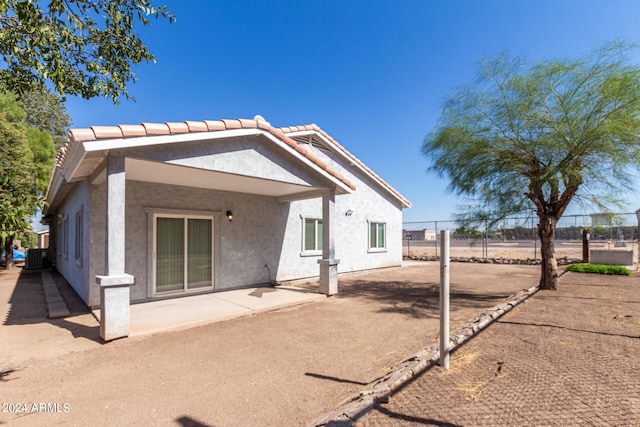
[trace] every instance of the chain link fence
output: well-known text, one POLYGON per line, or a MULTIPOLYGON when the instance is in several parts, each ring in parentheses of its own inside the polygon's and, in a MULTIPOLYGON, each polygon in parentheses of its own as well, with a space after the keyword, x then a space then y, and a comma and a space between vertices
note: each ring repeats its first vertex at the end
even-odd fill
MULTIPOLYGON (((468 228, 463 227, 455 220, 403 222, 403 246, 405 255, 430 256, 438 256, 440 241, 440 230, 450 229, 451 249, 451 256, 466 257, 482 257, 529 258, 536 259, 540 257, 539 249, 540 245, 537 229, 537 217, 533 214, 527 217, 523 216, 504 219, 491 226, 487 223, 483 226, 468 228)), ((588 231, 590 248, 608 248, 629 246, 638 241, 638 221, 636 213, 605 213, 585 215, 564 215, 558 223, 556 230, 556 253, 557 257, 582 258, 583 229, 588 231)))

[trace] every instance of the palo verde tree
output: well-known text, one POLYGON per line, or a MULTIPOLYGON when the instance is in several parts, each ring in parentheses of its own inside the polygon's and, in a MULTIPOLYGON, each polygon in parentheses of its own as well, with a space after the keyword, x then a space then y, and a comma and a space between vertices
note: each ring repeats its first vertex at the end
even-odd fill
POLYGON ((147 25, 151 23, 150 18, 164 18, 171 22, 175 19, 165 6, 154 7, 149 0, 54 0, 44 1, 0 0, 0 54, 2 58, 0 79, 13 93, 22 94, 48 83, 59 96, 76 95, 84 98, 107 97, 117 104, 120 97, 132 99, 126 87, 129 82, 136 80, 131 65, 155 61, 154 56, 140 38, 135 28, 136 23, 147 25))
POLYGON ((450 180, 450 188, 460 196, 468 197, 473 204, 473 211, 460 218, 498 219, 534 208, 539 221, 538 232, 541 243, 542 265, 540 289, 555 289, 557 285, 557 266, 554 243, 556 225, 574 197, 603 208, 616 202, 615 196, 630 187, 633 170, 640 164, 640 67, 629 62, 627 55, 631 47, 617 41, 580 59, 542 62, 528 67, 522 59, 501 55, 497 59, 481 61, 475 84, 459 87, 446 101, 437 128, 425 138, 422 152, 432 160, 429 169, 450 180))

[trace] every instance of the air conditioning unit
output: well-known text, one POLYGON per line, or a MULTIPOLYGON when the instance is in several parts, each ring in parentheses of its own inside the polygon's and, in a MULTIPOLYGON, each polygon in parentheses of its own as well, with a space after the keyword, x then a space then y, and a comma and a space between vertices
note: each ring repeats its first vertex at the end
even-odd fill
POLYGON ((42 269, 44 264, 44 260, 48 257, 47 256, 48 249, 27 249, 25 264, 25 269, 42 269))

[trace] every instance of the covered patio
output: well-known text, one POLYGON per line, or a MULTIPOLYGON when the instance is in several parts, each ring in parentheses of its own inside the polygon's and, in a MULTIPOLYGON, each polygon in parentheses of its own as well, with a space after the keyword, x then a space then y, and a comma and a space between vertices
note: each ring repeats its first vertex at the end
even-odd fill
MULTIPOLYGON (((277 286, 273 287, 258 287, 232 290, 213 293, 139 303, 130 305, 130 321, 129 336, 143 336, 162 332, 182 330, 193 327, 232 319, 317 301, 327 299, 325 295, 306 289, 290 286, 277 286)), ((91 311, 97 320, 101 318, 100 308, 91 311)))

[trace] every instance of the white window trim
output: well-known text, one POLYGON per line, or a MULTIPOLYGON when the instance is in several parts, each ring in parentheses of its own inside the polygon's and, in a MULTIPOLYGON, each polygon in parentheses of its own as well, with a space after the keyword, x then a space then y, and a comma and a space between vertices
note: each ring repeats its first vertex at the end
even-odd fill
MULTIPOLYGON (((148 297, 162 297, 209 292, 215 288, 216 256, 216 239, 218 234, 216 230, 222 214, 222 211, 202 211, 150 208, 143 208, 148 216, 150 234, 149 238, 148 257, 148 273, 151 278, 151 283, 147 290, 148 297), (194 289, 186 289, 186 279, 183 290, 160 292, 156 292, 156 255, 157 217, 174 218, 197 219, 210 219, 212 223, 212 269, 211 286, 202 287, 194 289)), ((185 239, 185 246, 189 243, 185 239)))
MULTIPOLYGON (((387 252, 387 240, 388 242, 387 235, 388 235, 387 230, 387 221, 376 219, 367 219, 367 253, 376 253, 387 252), (380 248, 377 247, 373 248, 370 246, 371 240, 371 224, 384 224, 384 247, 380 248)), ((378 237, 376 234, 376 242, 378 237)))
MULTIPOLYGON (((311 220, 318 221, 322 222, 322 218, 316 215, 302 216, 301 214, 301 249, 300 256, 304 257, 313 256, 322 256, 322 245, 320 245, 320 248, 315 250, 305 250, 305 236, 306 238, 305 231, 305 225, 307 220, 311 220)), ((317 221, 314 230, 317 235, 317 221)), ((316 240, 316 245, 318 243, 316 240)))

